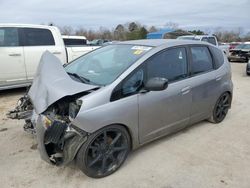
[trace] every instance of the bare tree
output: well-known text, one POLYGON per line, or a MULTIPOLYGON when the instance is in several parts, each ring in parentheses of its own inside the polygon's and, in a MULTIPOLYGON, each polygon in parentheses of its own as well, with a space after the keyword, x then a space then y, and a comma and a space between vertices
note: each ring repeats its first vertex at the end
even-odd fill
POLYGON ((60 30, 63 35, 72 35, 74 32, 73 28, 70 26, 62 26, 64 27, 60 27, 60 30))
POLYGON ((179 28, 179 24, 174 22, 168 21, 170 22, 168 22, 163 26, 165 27, 176 30, 177 29, 179 28))
POLYGON ((155 26, 151 26, 148 31, 149 32, 156 32, 157 30, 155 26))

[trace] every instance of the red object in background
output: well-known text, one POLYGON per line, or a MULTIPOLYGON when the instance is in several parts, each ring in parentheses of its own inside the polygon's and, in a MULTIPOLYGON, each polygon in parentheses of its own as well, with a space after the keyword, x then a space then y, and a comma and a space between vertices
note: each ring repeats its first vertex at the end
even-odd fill
POLYGON ((230 43, 229 46, 229 50, 233 49, 238 45, 242 43, 240 43, 230 43))

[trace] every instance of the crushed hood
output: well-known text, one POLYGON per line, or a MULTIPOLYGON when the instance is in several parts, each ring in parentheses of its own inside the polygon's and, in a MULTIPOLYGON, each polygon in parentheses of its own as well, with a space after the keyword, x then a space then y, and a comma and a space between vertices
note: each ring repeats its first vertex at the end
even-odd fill
POLYGON ((97 87, 97 86, 90 85, 78 82, 73 80, 66 72, 59 59, 49 52, 47 50, 42 56, 35 76, 31 87, 28 93, 28 95, 30 98, 37 114, 44 112, 50 105, 62 98, 66 96, 70 96, 75 94, 93 89, 97 87))

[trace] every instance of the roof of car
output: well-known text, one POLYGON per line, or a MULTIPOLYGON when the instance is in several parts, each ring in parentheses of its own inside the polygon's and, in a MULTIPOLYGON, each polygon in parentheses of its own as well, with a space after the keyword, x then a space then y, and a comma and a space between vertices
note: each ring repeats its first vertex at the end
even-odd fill
POLYGON ((129 44, 134 45, 151 46, 156 47, 164 45, 174 46, 176 45, 193 44, 208 44, 208 43, 200 41, 189 40, 185 40, 169 39, 145 39, 143 40, 132 40, 128 41, 120 42, 120 44, 129 44))
POLYGON ((24 27, 39 28, 51 28, 56 26, 39 25, 35 24, 27 24, 13 23, 0 23, 0 26, 3 27, 24 27))

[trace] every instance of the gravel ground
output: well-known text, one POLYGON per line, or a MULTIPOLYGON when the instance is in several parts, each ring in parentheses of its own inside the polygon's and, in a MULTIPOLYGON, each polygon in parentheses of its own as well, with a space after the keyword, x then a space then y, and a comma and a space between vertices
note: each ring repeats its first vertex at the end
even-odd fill
POLYGON ((171 136, 159 140, 145 146, 131 153, 122 167, 115 173, 108 177, 100 179, 91 179, 84 175, 74 164, 64 167, 58 167, 52 166, 41 160, 37 148, 35 138, 22 130, 23 121, 7 120, 5 115, 8 110, 13 108, 17 100, 25 91, 25 89, 19 89, 4 91, 0 92, 0 188, 17 187, 51 187, 55 188, 68 187, 151 187, 178 188, 196 188, 211 187, 218 188, 223 187, 230 188, 250 188, 250 96, 250 77, 245 76, 245 64, 232 63, 234 87, 234 97, 232 107, 226 119, 220 124, 216 125, 206 122, 202 122, 171 136))

